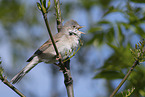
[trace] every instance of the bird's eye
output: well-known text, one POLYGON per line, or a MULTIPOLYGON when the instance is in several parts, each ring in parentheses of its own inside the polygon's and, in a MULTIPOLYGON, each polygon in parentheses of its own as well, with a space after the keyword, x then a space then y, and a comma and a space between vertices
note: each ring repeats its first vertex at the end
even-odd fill
POLYGON ((76 26, 73 26, 74 29, 76 26))
POLYGON ((74 34, 71 32, 69 32, 70 37, 72 35, 74 34))

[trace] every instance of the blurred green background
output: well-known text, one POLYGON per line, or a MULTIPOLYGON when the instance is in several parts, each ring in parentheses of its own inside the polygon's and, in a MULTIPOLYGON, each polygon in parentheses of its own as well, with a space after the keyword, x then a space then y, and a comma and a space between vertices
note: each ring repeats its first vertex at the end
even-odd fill
MULTIPOLYGON (((75 97, 109 97, 109 96, 117 86, 132 65, 134 61, 134 59, 130 52, 130 48, 134 48, 135 44, 141 40, 145 38, 145 0, 60 0, 62 16, 64 23, 68 20, 73 19, 77 21, 81 25, 86 27, 80 30, 87 34, 82 36, 82 40, 84 41, 84 45, 79 51, 71 60, 71 69, 72 75, 74 82, 74 87, 75 97)), ((34 52, 38 48, 49 38, 49 36, 45 26, 41 12, 37 9, 36 4, 40 0, 0 0, 0 55, 2 62, 2 66, 4 69, 4 74, 9 80, 17 73, 27 64, 26 61, 34 52)), ((63 74, 59 70, 59 68, 51 64, 40 63, 17 84, 15 86, 23 93, 28 97, 66 97, 66 90, 63 81, 63 74)), ((145 97, 145 67, 144 63, 137 66, 131 75, 126 82, 122 87, 119 92, 130 89, 135 86, 135 89, 131 96, 132 97, 145 97)), ((53 34, 57 34, 56 26, 55 11, 54 7, 53 0, 51 0, 50 10, 48 14, 49 22, 53 34)), ((0 83, 0 97, 17 97, 19 96, 1 82, 0 83)))

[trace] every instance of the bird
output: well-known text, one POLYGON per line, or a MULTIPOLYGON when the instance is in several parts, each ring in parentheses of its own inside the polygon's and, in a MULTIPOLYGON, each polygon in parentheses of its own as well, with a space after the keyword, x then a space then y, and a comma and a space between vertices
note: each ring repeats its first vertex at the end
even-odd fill
MULTIPOLYGON (((78 30, 83 27, 85 26, 81 26, 74 20, 70 20, 68 21, 62 26, 60 32, 53 36, 54 40, 55 43, 62 60, 64 60, 70 56, 74 49, 78 48, 78 47, 80 43, 81 34, 85 34, 85 33, 78 30)), ((10 82, 12 82, 12 84, 14 84, 20 81, 31 69, 35 67, 38 63, 43 62, 50 64, 58 62, 58 61, 55 50, 52 43, 50 39, 47 41, 37 50, 36 51, 27 61, 28 62, 29 62, 21 71, 12 78, 10 82)))

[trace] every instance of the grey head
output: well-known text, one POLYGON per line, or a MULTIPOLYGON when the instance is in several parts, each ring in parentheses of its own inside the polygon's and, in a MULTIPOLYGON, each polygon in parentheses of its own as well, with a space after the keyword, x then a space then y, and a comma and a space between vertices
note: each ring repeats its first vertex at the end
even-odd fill
POLYGON ((70 27, 68 28, 72 27, 71 28, 79 29, 83 27, 81 26, 74 20, 69 20, 71 21, 67 21, 64 25, 64 27, 70 27))
POLYGON ((80 26, 75 20, 71 20, 69 21, 68 21, 64 24, 63 29, 67 30, 65 31, 70 33, 67 34, 74 34, 78 36, 80 36, 82 34, 86 34, 78 30, 83 27, 85 26, 80 26))

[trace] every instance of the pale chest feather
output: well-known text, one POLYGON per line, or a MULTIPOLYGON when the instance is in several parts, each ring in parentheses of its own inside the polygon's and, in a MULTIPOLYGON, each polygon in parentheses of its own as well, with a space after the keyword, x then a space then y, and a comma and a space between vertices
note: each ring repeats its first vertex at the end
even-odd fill
POLYGON ((63 42, 61 48, 59 48, 59 52, 60 52, 63 58, 64 59, 71 55, 74 50, 76 50, 79 44, 79 38, 76 36, 72 36, 74 35, 63 38, 61 39, 65 39, 67 40, 62 40, 63 42))
POLYGON ((74 35, 69 37, 69 41, 71 44, 71 48, 74 49, 78 47, 79 43, 79 37, 74 35))

